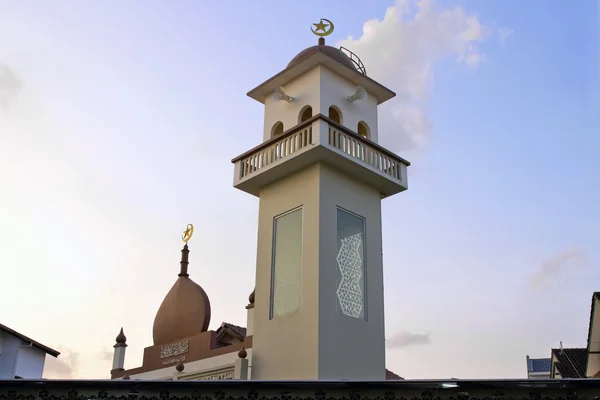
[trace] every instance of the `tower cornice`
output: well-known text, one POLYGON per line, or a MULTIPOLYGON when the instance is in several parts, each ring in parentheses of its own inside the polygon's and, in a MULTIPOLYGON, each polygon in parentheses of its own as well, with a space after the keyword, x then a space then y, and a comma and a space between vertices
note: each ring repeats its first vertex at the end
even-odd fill
POLYGON ((247 93, 248 96, 263 104, 265 103, 265 99, 278 87, 283 86, 314 68, 320 65, 326 67, 354 84, 364 87, 369 94, 377 99, 378 106, 397 95, 391 90, 353 68, 341 63, 325 53, 317 50, 300 61, 280 72, 247 93))

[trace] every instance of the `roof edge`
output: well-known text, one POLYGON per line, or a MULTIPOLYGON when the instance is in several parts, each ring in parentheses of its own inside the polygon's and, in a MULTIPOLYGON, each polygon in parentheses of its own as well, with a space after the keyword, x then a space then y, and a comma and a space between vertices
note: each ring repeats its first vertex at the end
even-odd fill
POLYGON ((587 348, 589 352, 590 348, 590 341, 593 328, 593 322, 594 318, 595 306, 596 301, 600 301, 600 292, 594 292, 592 296, 591 308, 588 329, 587 348))
POLYGON ((307 72, 318 65, 322 65, 341 75, 345 78, 354 83, 362 86, 376 98, 379 105, 396 96, 396 93, 374 80, 356 70, 344 65, 328 55, 322 52, 316 51, 306 57, 296 64, 281 71, 248 92, 246 95, 263 104, 266 98, 276 87, 283 86, 292 80, 307 72))
POLYGON ((554 367, 558 370, 562 378, 572 379, 573 378, 584 378, 585 380, 587 367, 587 348, 553 348, 552 353, 553 359, 556 358, 556 362, 553 362, 554 367), (583 359, 583 363, 580 362, 582 357, 583 359))
POLYGON ((29 342, 33 346, 56 358, 61 353, 58 351, 53 349, 22 334, 0 323, 0 330, 7 332, 7 333, 17 337, 24 341, 29 342))
MULTIPOLYGON (((592 296, 590 315, 588 330, 587 344, 586 349, 588 353, 588 358, 587 360, 589 364, 589 354, 591 347, 591 340, 592 334, 594 327, 594 318, 596 302, 600 300, 600 292, 594 292, 592 296)), ((586 363, 586 376, 588 372, 588 366, 586 363)))

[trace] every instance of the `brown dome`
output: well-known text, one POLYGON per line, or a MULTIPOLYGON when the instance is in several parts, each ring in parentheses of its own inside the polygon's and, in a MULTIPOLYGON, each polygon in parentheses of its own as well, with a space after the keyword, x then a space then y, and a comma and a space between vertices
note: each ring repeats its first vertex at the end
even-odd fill
POLYGON ((306 58, 311 55, 317 52, 321 52, 325 54, 334 59, 342 64, 347 66, 352 69, 356 70, 355 65, 345 53, 339 49, 331 46, 322 44, 318 45, 307 48, 299 53, 288 63, 287 68, 289 68, 299 63, 306 58))
POLYGON ((155 318, 153 328, 153 335, 154 345, 165 344, 171 343, 184 338, 197 335, 208 330, 211 316, 211 309, 209 299, 203 288, 189 278, 187 272, 187 258, 189 251, 186 244, 182 252, 181 272, 176 282, 168 293, 160 306, 155 318))

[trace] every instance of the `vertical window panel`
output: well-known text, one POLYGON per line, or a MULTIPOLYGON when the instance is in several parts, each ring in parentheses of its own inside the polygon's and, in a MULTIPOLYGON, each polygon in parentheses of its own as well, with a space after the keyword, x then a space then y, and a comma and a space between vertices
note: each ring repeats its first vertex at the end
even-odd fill
POLYGON ((302 207, 274 218, 274 222, 271 285, 271 318, 282 316, 296 312, 300 309, 301 297, 302 257, 302 207))
POLYGON ((360 319, 366 319, 366 292, 365 247, 365 220, 361 217, 339 208, 337 210, 337 290, 338 307, 342 314, 360 319))

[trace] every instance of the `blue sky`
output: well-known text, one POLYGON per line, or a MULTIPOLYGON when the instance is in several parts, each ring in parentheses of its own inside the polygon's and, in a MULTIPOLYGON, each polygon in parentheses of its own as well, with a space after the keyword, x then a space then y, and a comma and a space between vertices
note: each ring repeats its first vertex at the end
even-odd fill
POLYGON ((253 286, 256 245, 257 200, 232 188, 232 158, 259 143, 262 134, 263 108, 244 93, 283 69, 296 53, 316 42, 309 25, 323 16, 332 19, 337 27, 328 44, 342 43, 360 56, 372 77, 409 99, 392 102, 380 111, 380 142, 414 163, 409 170, 410 190, 383 202, 388 368, 407 378, 505 378, 525 376, 525 355, 545 356, 562 340, 565 346, 585 346, 590 299, 600 277, 599 170, 592 159, 600 150, 598 6, 594 1, 493 2, 438 0, 428 13, 411 1, 400 20, 385 19, 387 7, 404 10, 403 1, 305 2, 301 8, 275 1, 226 3, 140 1, 56 2, 0 0, 0 65, 22 80, 21 89, 0 91, 10 106, 0 110, 0 263, 5 288, 0 293, 0 315, 1 322, 63 351, 59 361, 49 364, 50 376, 107 377, 114 338, 122 324, 128 337, 127 367, 140 366, 142 349, 150 344, 153 316, 178 273, 180 231, 191 221, 197 226, 191 247, 190 276, 204 287, 213 303, 213 329, 223 321, 245 325, 245 303, 253 286), (363 25, 374 18, 384 22, 367 24, 373 40, 363 38, 363 25), (240 277, 224 289, 224 277, 240 277), (382 61, 382 51, 391 53, 392 60, 382 61))

